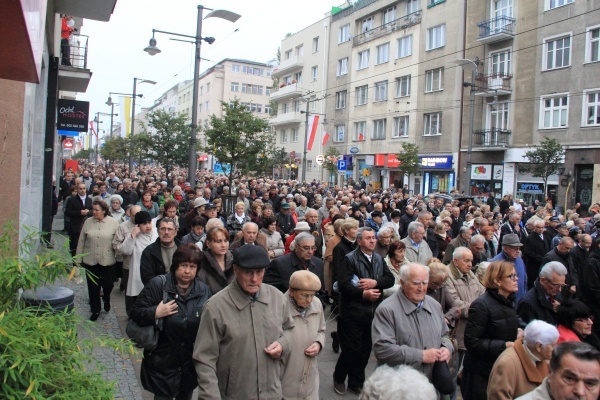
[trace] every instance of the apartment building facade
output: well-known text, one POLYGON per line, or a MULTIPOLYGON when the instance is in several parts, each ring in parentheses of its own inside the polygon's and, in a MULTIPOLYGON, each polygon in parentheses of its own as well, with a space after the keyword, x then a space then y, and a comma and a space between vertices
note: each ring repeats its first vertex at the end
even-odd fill
MULTIPOLYGON (((509 193, 530 203, 550 195, 559 206, 568 208, 579 202, 585 211, 600 196, 600 164, 600 90, 600 47, 600 18, 594 11, 600 7, 600 1, 562 0, 541 0, 533 2, 520 2, 513 0, 491 0, 484 7, 469 5, 467 13, 466 58, 482 61, 477 69, 470 176, 468 191, 475 195, 486 196, 491 189, 499 195, 509 193), (542 178, 534 177, 521 167, 527 163, 525 153, 547 137, 557 139, 566 150, 563 175, 555 174, 550 177, 545 188, 542 178)), ((463 109, 463 133, 471 129, 469 104, 465 103, 463 109)), ((464 134, 462 142, 462 154, 468 149, 469 134, 464 134)), ((467 172, 468 157, 462 157, 461 168, 467 172)), ((465 78, 469 78, 472 72, 467 72, 465 78)))
POLYGON ((318 156, 324 154, 323 137, 326 127, 325 107, 327 91, 327 68, 329 56, 330 33, 329 18, 325 18, 287 37, 281 42, 279 65, 273 69, 273 77, 278 84, 271 89, 270 98, 277 107, 277 115, 272 117, 269 122, 275 138, 275 147, 284 149, 289 157, 289 163, 275 173, 282 178, 301 178, 303 174, 302 170, 306 137, 314 130, 314 140, 311 149, 306 152, 306 164, 305 179, 309 181, 325 179, 323 168, 317 163, 318 156))
POLYGON ((460 126, 460 109, 453 106, 463 93, 458 84, 461 78, 461 72, 448 63, 459 57, 462 49, 464 9, 446 1, 403 0, 399 1, 356 1, 331 16, 329 79, 327 107, 328 124, 327 129, 333 132, 333 145, 344 158, 349 168, 345 177, 366 180, 376 188, 407 183, 416 193, 449 192, 455 185, 460 126), (396 156, 402 149, 402 143, 414 143, 419 147, 421 170, 409 178, 402 173, 396 156))

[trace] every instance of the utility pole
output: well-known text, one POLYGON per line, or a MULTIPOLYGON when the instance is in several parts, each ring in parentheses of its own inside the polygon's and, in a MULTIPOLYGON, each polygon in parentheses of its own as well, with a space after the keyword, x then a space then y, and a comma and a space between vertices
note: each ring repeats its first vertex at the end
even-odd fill
POLYGON ((310 97, 308 97, 306 101, 305 122, 305 128, 304 145, 302 165, 302 176, 301 181, 304 182, 306 178, 307 158, 308 135, 309 129, 309 113, 310 97))

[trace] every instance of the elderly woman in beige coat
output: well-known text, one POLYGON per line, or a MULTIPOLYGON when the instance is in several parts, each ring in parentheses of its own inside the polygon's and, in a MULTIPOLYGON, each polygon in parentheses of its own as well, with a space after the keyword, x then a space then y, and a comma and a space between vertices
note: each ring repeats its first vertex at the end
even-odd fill
POLYGON ((318 298, 315 302, 315 292, 321 289, 321 282, 317 275, 307 270, 300 270, 293 273, 290 278, 289 289, 286 294, 289 300, 290 314, 294 321, 294 326, 291 343, 291 351, 282 358, 284 372, 281 380, 284 399, 319 399, 319 373, 317 361, 317 356, 324 346, 326 325, 322 305, 318 298))

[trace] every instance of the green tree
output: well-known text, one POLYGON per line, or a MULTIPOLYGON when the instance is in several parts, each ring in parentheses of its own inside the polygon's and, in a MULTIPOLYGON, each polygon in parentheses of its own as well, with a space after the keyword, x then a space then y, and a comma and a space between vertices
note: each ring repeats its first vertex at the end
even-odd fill
POLYGON ((90 157, 92 153, 92 150, 90 149, 82 149, 71 158, 76 159, 82 159, 89 160, 90 157))
POLYGON ((398 154, 396 156, 400 163, 398 168, 406 175, 410 177, 411 174, 414 174, 420 170, 419 160, 418 153, 419 153, 417 145, 412 143, 402 143, 402 151, 398 154))
POLYGON ((325 156, 325 160, 323 166, 329 173, 329 177, 328 181, 331 181, 331 177, 337 173, 337 162, 339 158, 340 154, 339 150, 334 147, 329 147, 326 151, 325 156))
POLYGON ((128 157, 128 145, 129 141, 127 139, 120 137, 114 137, 116 138, 111 138, 105 141, 103 146, 100 150, 101 155, 104 159, 109 160, 113 162, 120 161, 125 161, 128 157))
MULTIPOLYGON (((253 172, 256 167, 256 159, 262 156, 270 157, 273 150, 271 144, 273 140, 271 133, 265 132, 268 127, 267 121, 252 114, 237 98, 230 104, 222 101, 223 117, 219 118, 213 114, 210 119, 210 126, 205 131, 206 140, 207 144, 203 151, 211 153, 222 163, 234 166, 243 174, 253 172)), ((233 180, 234 168, 229 170, 229 178, 233 180)))
POLYGON ((147 116, 149 127, 153 128, 153 131, 144 131, 140 134, 134 136, 134 145, 132 146, 138 153, 143 152, 162 165, 169 171, 170 167, 174 165, 181 167, 187 167, 188 163, 188 153, 190 128, 188 116, 182 113, 176 115, 160 110, 149 112, 147 116))
POLYGON ((539 146, 536 146, 535 150, 531 150, 524 153, 528 163, 520 166, 518 171, 525 172, 530 172, 533 177, 542 178, 544 182, 544 187, 547 191, 547 181, 550 175, 556 174, 558 169, 563 163, 565 154, 565 150, 557 140, 546 137, 539 146))
POLYGON ((131 151, 133 151, 134 159, 137 157, 141 164, 143 160, 147 160, 150 159, 155 160, 154 154, 152 149, 153 143, 153 138, 146 132, 141 132, 141 133, 134 135, 131 143, 131 151))

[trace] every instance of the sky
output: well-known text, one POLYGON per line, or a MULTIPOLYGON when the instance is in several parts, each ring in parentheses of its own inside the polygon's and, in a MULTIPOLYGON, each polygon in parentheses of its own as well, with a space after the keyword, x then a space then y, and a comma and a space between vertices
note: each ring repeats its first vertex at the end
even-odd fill
MULTIPOLYGON (((159 33, 154 36, 162 52, 152 57, 143 51, 152 35, 153 29, 195 36, 197 17, 197 2, 189 0, 118 0, 109 22, 84 20, 80 33, 89 36, 88 65, 93 75, 86 92, 78 95, 76 99, 90 102, 90 120, 96 112, 110 113, 110 107, 105 104, 110 92, 133 93, 133 77, 157 81, 156 85, 138 84, 137 92, 145 96, 136 103, 148 108, 165 92, 178 83, 193 78, 194 44, 169 40, 177 37, 159 33)), ((275 58, 277 49, 287 32, 295 33, 324 17, 331 7, 343 4, 343 0, 206 0, 202 5, 207 8, 223 9, 235 12, 242 16, 235 24, 219 18, 203 19, 202 36, 217 39, 212 46, 202 41, 201 57, 211 61, 201 60, 200 73, 225 58, 235 58, 266 62, 275 58)), ((100 131, 109 127, 110 116, 101 116, 100 131)), ((204 10, 204 16, 210 11, 204 10)), ((120 117, 115 117, 116 124, 120 117)))

